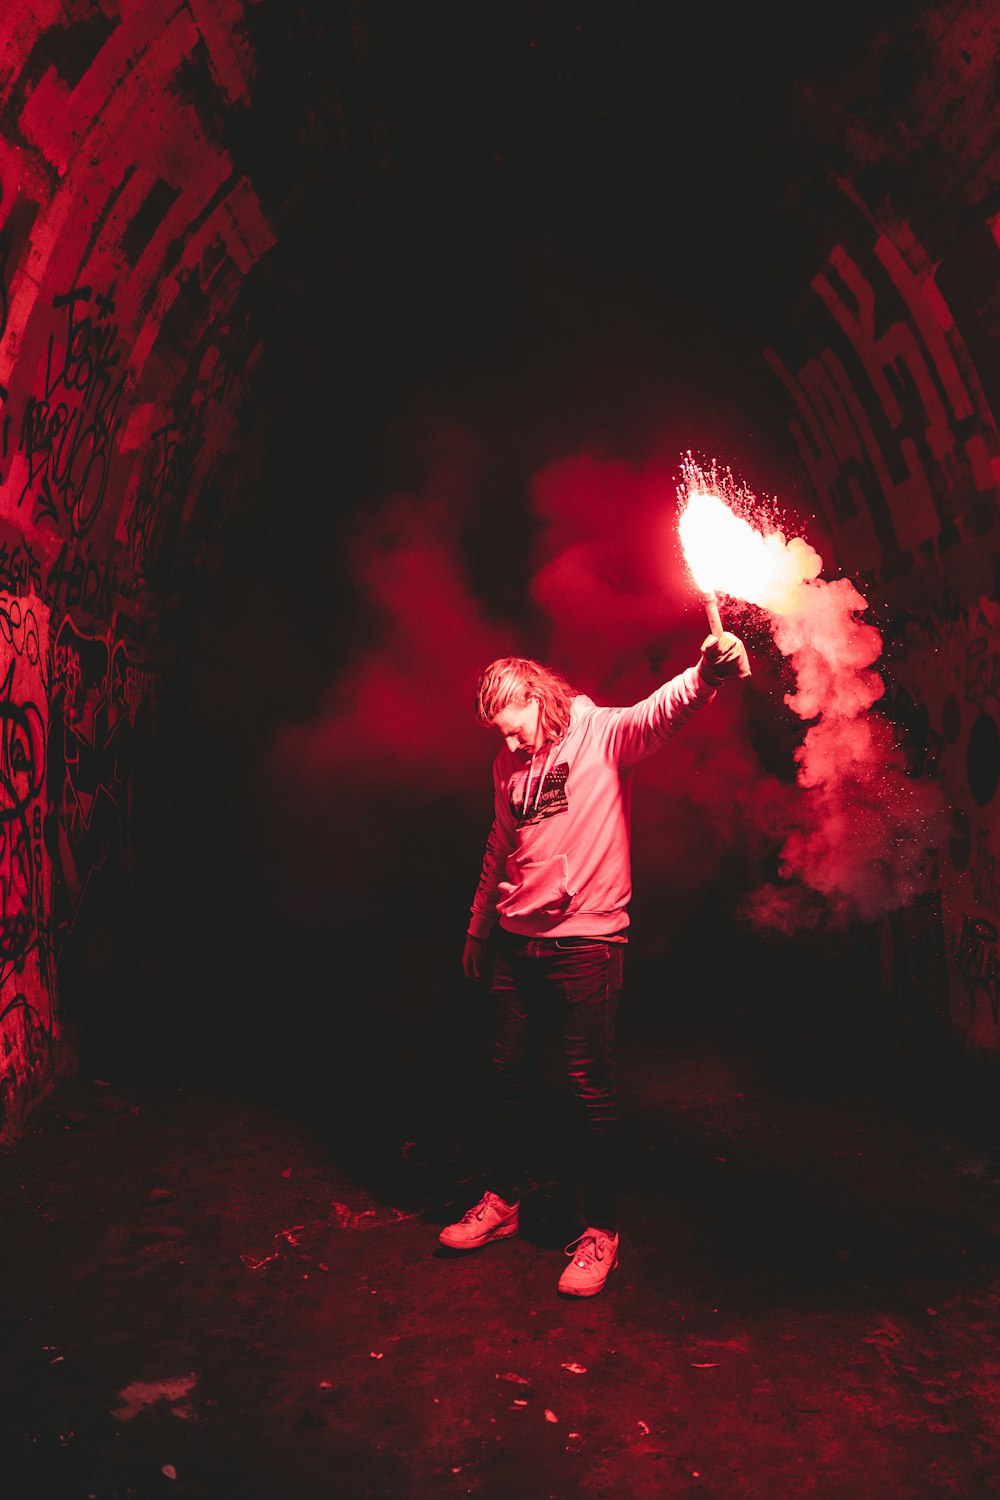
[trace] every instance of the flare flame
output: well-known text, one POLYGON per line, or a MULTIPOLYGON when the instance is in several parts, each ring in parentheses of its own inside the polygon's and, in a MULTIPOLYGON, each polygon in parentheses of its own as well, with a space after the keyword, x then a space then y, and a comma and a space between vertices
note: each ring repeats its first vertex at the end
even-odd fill
POLYGON ((688 566, 702 593, 719 592, 750 602, 778 616, 792 613, 800 606, 802 586, 819 575, 823 559, 800 537, 789 542, 777 526, 763 531, 754 526, 719 495, 699 482, 704 477, 695 469, 690 486, 682 494, 683 509, 679 521, 679 535, 688 566))

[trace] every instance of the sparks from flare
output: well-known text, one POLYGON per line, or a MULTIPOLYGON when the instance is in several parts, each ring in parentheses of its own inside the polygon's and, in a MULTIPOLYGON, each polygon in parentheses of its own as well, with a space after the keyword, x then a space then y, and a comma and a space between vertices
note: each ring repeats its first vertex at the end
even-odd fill
POLYGON ((749 491, 737 487, 728 473, 720 473, 714 466, 707 472, 688 457, 682 466, 683 482, 678 491, 681 507, 678 529, 687 566, 704 597, 722 593, 759 606, 773 615, 785 616, 797 610, 803 585, 818 576, 823 563, 816 552, 800 537, 788 541, 774 519, 749 491))

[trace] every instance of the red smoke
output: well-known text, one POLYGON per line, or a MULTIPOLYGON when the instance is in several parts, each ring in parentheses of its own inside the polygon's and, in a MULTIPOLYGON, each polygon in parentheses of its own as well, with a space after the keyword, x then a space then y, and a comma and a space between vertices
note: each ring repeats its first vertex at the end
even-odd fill
POLYGON ((818 893, 823 899, 820 918, 836 922, 858 918, 870 920, 907 905, 929 883, 931 856, 945 834, 943 801, 936 784, 912 779, 892 724, 870 711, 885 689, 874 667, 883 645, 879 632, 859 619, 867 603, 846 579, 815 580, 803 586, 793 611, 770 619, 774 641, 795 670, 796 688, 785 697, 793 711, 811 724, 795 754, 801 791, 795 810, 795 825, 781 851, 781 873, 789 886, 770 886, 749 899, 746 910, 759 921, 785 929, 817 916, 816 904, 802 892, 818 893))
MULTIPOLYGON (((499 654, 530 654, 550 662, 601 703, 630 703, 696 660, 707 622, 677 547, 674 477, 660 464, 641 468, 584 454, 549 465, 535 476, 529 493, 535 528, 527 582, 535 626, 492 620, 473 589, 462 539, 476 499, 475 466, 460 442, 420 496, 394 496, 354 535, 354 577, 371 619, 373 638, 340 673, 312 721, 283 728, 271 748, 266 772, 287 898, 317 916, 349 885, 353 910, 379 912, 387 875, 411 862, 417 884, 408 900, 434 902, 433 863, 458 854, 454 826, 489 828, 493 739, 474 719, 472 696, 480 669, 499 654), (328 865, 301 869, 302 840, 330 850, 328 865), (435 810, 425 826, 419 823, 420 808, 435 810)), ((871 711, 881 692, 879 633, 859 618, 866 605, 847 580, 823 581, 813 549, 798 538, 786 547, 803 574, 780 612, 739 614, 755 660, 752 682, 723 689, 712 704, 637 773, 633 813, 636 934, 652 951, 665 946, 712 900, 738 902, 755 923, 784 930, 874 916, 906 903, 921 886, 940 811, 936 790, 911 779, 889 724, 871 711), (796 681, 781 706, 774 649, 753 639, 765 623, 796 681), (793 737, 782 768, 772 749, 793 737), (780 851, 780 882, 766 879, 780 851), (809 725, 795 736, 789 710, 809 725)), ((464 874, 470 901, 478 872, 474 853, 464 874)))
MULTIPOLYGON (((356 528, 350 547, 351 570, 370 636, 329 684, 317 712, 306 721, 281 725, 266 753, 261 782, 269 854, 276 868, 275 899, 287 912, 307 921, 330 921, 331 907, 337 918, 376 924, 405 884, 409 913, 431 900, 439 860, 445 858, 457 814, 482 801, 482 837, 489 828, 490 762, 494 747, 474 716, 475 687, 484 664, 523 645, 513 629, 492 623, 471 589, 459 543, 466 517, 473 454, 455 438, 421 495, 392 495, 356 528)), ((470 900, 478 870, 469 870, 470 900)))
MULTIPOLYGON (((532 560, 531 596, 548 620, 545 655, 578 685, 596 694, 623 685, 657 648, 661 650, 689 610, 698 621, 693 631, 700 629, 700 617, 683 580, 672 530, 672 479, 668 471, 654 466, 638 471, 622 460, 600 460, 584 454, 548 465, 534 477, 531 487, 532 512, 540 524, 532 560)), ((634 696, 642 696, 654 686, 644 674, 634 696)), ((681 666, 698 658, 690 645, 681 666)))

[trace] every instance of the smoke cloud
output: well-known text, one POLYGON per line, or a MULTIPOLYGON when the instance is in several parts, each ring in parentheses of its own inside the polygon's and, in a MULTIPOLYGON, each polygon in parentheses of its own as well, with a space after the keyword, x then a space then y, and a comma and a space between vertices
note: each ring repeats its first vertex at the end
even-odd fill
MULTIPOLYGON (((461 543, 479 461, 473 443, 451 431, 436 436, 428 480, 420 493, 390 495, 354 524, 347 546, 355 596, 348 624, 359 642, 308 718, 280 726, 266 749, 258 778, 268 856, 276 874, 272 899, 282 915, 309 926, 346 922, 359 936, 382 923, 398 928, 428 905, 454 851, 456 828, 477 815, 484 839, 492 810, 484 800, 494 747, 474 716, 474 694, 480 671, 491 659, 524 646, 518 630, 493 620, 472 589, 461 543)), ((477 871, 469 870, 470 899, 477 871)))
MULTIPOLYGON (((353 534, 351 568, 372 627, 308 721, 282 727, 265 757, 264 788, 283 899, 312 920, 327 919, 332 906, 374 926, 399 892, 431 914, 435 889, 458 887, 471 900, 491 811, 490 772, 495 739, 474 720, 472 698, 479 672, 496 655, 527 654, 549 661, 600 703, 632 703, 696 660, 707 623, 677 538, 677 468, 659 461, 640 467, 584 453, 549 465, 533 476, 528 499, 533 536, 519 584, 525 602, 517 618, 496 619, 471 581, 489 570, 489 559, 469 557, 481 464, 467 441, 460 437, 419 494, 390 496, 353 534), (324 852, 303 861, 303 846, 324 852)), ((707 909, 737 913, 766 930, 787 932, 874 917, 907 903, 923 885, 942 814, 936 789, 911 779, 891 725, 873 710, 882 692, 879 633, 861 619, 867 603, 847 580, 824 581, 818 553, 799 537, 788 542, 770 517, 767 545, 781 557, 782 597, 745 603, 723 597, 723 612, 749 643, 755 669, 751 683, 728 688, 637 774, 633 804, 634 922, 645 951, 665 950, 707 909)), ((749 500, 731 484, 726 500, 749 500)))

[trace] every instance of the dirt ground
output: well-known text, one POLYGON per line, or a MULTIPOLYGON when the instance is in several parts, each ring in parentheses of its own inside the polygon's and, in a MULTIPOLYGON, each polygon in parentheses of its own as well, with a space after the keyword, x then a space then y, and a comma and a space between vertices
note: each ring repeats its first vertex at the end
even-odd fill
POLYGON ((440 1249, 436 1232, 467 1205, 482 1166, 475 1142, 482 1081, 475 1028, 406 1033, 395 1044, 360 1030, 301 1074, 269 1072, 263 1054, 243 1077, 159 1078, 126 1062, 65 1081, 0 1157, 6 1309, 0 1377, 4 1500, 181 1500, 318 1500, 322 1497, 753 1497, 758 1500, 979 1497, 1000 1493, 998 1162, 991 1115, 924 1063, 845 1069, 826 1037, 738 1025, 676 1026, 646 996, 623 1027, 620 1062, 624 1115, 621 1263, 600 1298, 569 1302, 554 1290, 575 1225, 560 1107, 540 1120, 536 1191, 525 1202, 522 1236, 464 1257, 440 1249))

